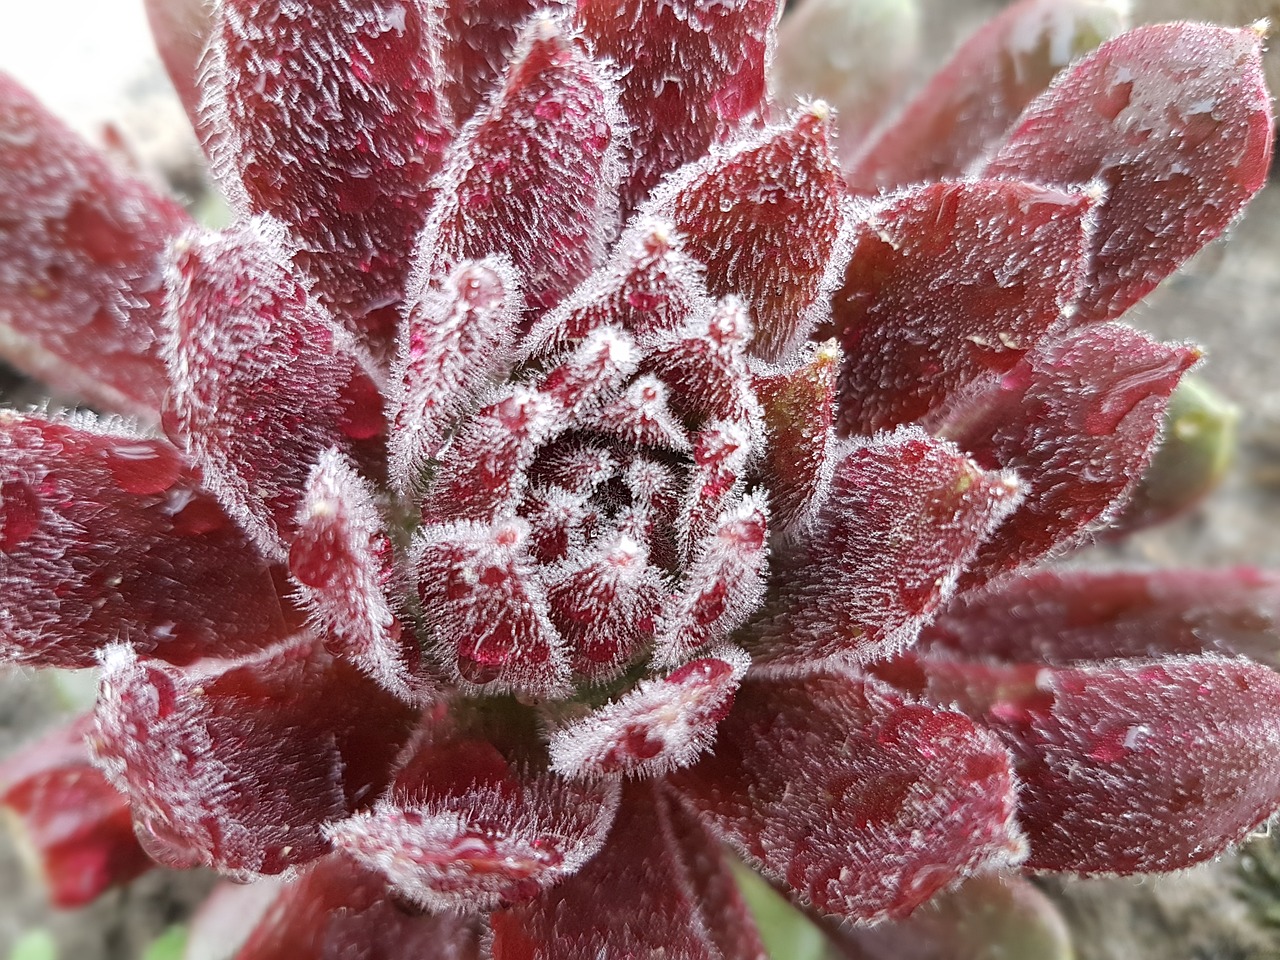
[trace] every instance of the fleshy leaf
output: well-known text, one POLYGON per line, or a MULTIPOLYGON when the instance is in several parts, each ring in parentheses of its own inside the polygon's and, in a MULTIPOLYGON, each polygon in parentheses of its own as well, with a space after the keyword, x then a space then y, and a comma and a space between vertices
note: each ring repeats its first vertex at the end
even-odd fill
POLYGON ((474 784, 463 793, 405 807, 394 800, 379 802, 372 811, 329 826, 325 831, 337 849, 365 867, 382 874, 401 897, 431 912, 488 910, 535 897, 577 871, 598 852, 604 842, 619 802, 617 785, 581 785, 550 775, 493 785, 474 784))
POLYGON ((39 666, 90 667, 107 645, 124 641, 140 653, 183 664, 204 656, 241 656, 285 638, 289 631, 272 576, 251 545, 213 498, 203 492, 191 469, 173 446, 119 425, 99 423, 86 416, 57 420, 0 410, 0 588, 6 613, 0 620, 0 659, 39 666))
POLYGON ((163 253, 168 242, 187 228, 191 221, 179 205, 156 195, 147 185, 117 172, 103 156, 70 131, 12 79, 0 73, 0 357, 57 389, 110 409, 157 421, 167 381, 161 353, 163 309, 163 253))
MULTIPOLYGON (((982 163, 997 147, 1029 103, 1046 89, 1062 68, 1127 26, 1127 0, 1024 0, 1012 5, 979 28, 864 150, 852 160, 848 181, 856 188, 867 191, 963 175, 971 165, 982 163)), ((1027 171, 1026 179, 1040 179, 1027 171)))
POLYGON ((524 296, 534 314, 554 306, 602 260, 605 244, 616 225, 616 185, 621 174, 618 141, 623 132, 614 89, 598 65, 584 53, 579 38, 566 34, 549 15, 539 14, 528 27, 500 92, 463 130, 439 182, 437 201, 419 242, 409 292, 411 296, 442 279, 461 261, 502 253, 509 255, 525 283, 524 296))
POLYGON ((698 553, 686 572, 679 593, 672 593, 661 609, 654 653, 655 662, 664 666, 673 666, 703 653, 712 645, 724 641, 756 612, 764 598, 768 571, 769 517, 761 496, 748 494, 723 513, 698 546, 698 553))
POLYGON ((590 778, 602 775, 660 776, 674 769, 689 766, 715 742, 717 727, 733 706, 734 694, 750 662, 740 651, 729 648, 716 651, 715 655, 691 661, 665 677, 643 681, 620 698, 556 730, 550 738, 549 751, 553 769, 564 776, 590 778))
POLYGON ((659 572, 650 564, 647 549, 630 536, 620 534, 567 561, 553 574, 548 575, 547 594, 551 619, 567 643, 574 673, 594 679, 608 678, 630 662, 652 635, 664 584, 659 572))
POLYGON ((696 315, 709 311, 710 305, 700 274, 701 268, 683 252, 683 241, 668 223, 643 217, 619 239, 614 256, 581 285, 564 303, 542 318, 530 332, 523 348, 527 356, 554 354, 597 329, 609 325, 618 325, 645 340, 660 332, 680 329, 696 315))
POLYGON ((181 438, 204 473, 206 484, 269 557, 283 559, 309 470, 323 451, 335 446, 370 468, 380 463, 385 425, 379 391, 351 340, 308 295, 301 278, 292 271, 282 225, 268 219, 256 219, 221 234, 190 233, 175 249, 170 281, 171 314, 167 357, 172 381, 170 432, 181 438))
POLYGON ((399 344, 399 353, 392 379, 398 391, 391 404, 394 418, 390 446, 392 480, 405 491, 421 483, 422 472, 444 449, 449 428, 468 408, 480 391, 509 368, 522 305, 513 269, 501 259, 462 263, 440 286, 430 288, 408 306, 399 344))
POLYGON ((448 80, 445 92, 459 125, 469 119, 479 106, 492 95, 516 46, 519 29, 535 11, 559 11, 567 8, 571 0, 447 0, 443 5, 444 24, 441 57, 448 80))
POLYGON ((205 73, 207 128, 215 133, 208 146, 215 170, 241 214, 268 213, 285 224, 297 240, 297 265, 316 279, 315 296, 329 309, 376 336, 388 337, 395 314, 370 312, 396 302, 403 292, 408 256, 428 209, 429 186, 452 132, 452 122, 438 92, 440 13, 425 0, 344 0, 340 3, 279 4, 257 0, 222 0, 205 73))
POLYGON ((1237 567, 1233 569, 1123 570, 1046 570, 1006 580, 981 593, 962 596, 947 607, 921 636, 921 648, 968 657, 993 657, 1006 662, 1044 662, 1059 665, 1083 661, 1209 653, 1246 656, 1280 668, 1280 574, 1237 567))
POLYGON ((834 297, 832 323, 845 354, 840 374, 838 428, 842 434, 868 434, 925 418, 983 374, 1004 373, 1049 330, 1062 324, 1074 304, 1084 275, 1092 202, 1088 196, 1018 182, 962 181, 926 185, 894 194, 877 203, 856 226, 853 252, 842 288, 834 297))
POLYGON ((1029 868, 1085 874, 1125 874, 1177 870, 1213 857, 1240 840, 1280 807, 1280 675, 1248 661, 1204 656, 1122 661, 1073 668, 967 663, 931 658, 920 660, 929 700, 956 705, 998 734, 1013 752, 1019 781, 1018 819, 1030 839, 1029 868))
POLYGON ((634 209, 663 175, 703 155, 714 144, 730 140, 736 132, 763 119, 766 102, 766 67, 780 5, 774 0, 748 0, 723 5, 677 0, 656 4, 639 0, 579 0, 577 16, 597 55, 611 59, 621 69, 621 105, 631 126, 631 172, 621 187, 625 209, 634 209))
POLYGON ((930 437, 918 428, 905 428, 854 444, 837 465, 828 497, 807 537, 777 561, 787 573, 779 597, 751 629, 750 653, 761 662, 801 670, 827 658, 864 662, 881 658, 909 646, 939 606, 949 600, 957 581, 983 544, 1018 504, 1021 490, 1010 475, 982 470, 949 444, 930 437))
POLYGON ((18 843, 38 870, 49 899, 58 908, 74 908, 88 904, 109 889, 126 883, 155 866, 135 838, 128 801, 92 764, 84 737, 93 724, 90 717, 83 717, 49 733, 0 763, 0 805, 10 816, 11 825, 18 831, 18 843))
POLYGON ((289 567, 318 633, 332 654, 347 659, 386 689, 412 704, 433 698, 436 686, 425 674, 418 640, 411 626, 401 616, 392 598, 398 598, 404 586, 395 568, 393 546, 374 503, 372 491, 343 456, 330 449, 311 472, 297 522, 297 533, 290 550, 289 567))
POLYGON ((738 892, 716 839, 685 813, 648 785, 625 786, 615 826, 603 850, 579 872, 537 899, 493 915, 492 960, 597 960, 601 957, 662 957, 666 960, 766 960, 753 920, 738 892), (608 909, 601 909, 601 891, 608 891, 608 909))
POLYGON ((142 664, 128 648, 114 647, 105 658, 91 747, 112 782, 129 796, 139 838, 150 855, 172 867, 212 866, 236 878, 276 873, 324 854, 329 849, 319 825, 348 816, 387 785, 397 753, 408 736, 416 713, 349 666, 316 650, 311 637, 303 636, 256 659, 179 672, 167 666, 142 664))
POLYGON ((751 679, 742 684, 733 712, 722 722, 714 753, 669 778, 681 797, 767 877, 784 884, 819 911, 865 924, 905 916, 941 889, 974 872, 1017 863, 1024 849, 1013 820, 1015 787, 1008 756, 994 736, 979 729, 965 716, 907 703, 872 683, 834 675, 790 682, 751 679))
POLYGON ((463 682, 548 696, 560 691, 568 679, 569 670, 564 643, 550 619, 545 592, 527 551, 528 524, 514 517, 490 525, 468 522, 426 528, 416 541, 414 563, 424 618, 445 661, 463 682))
POLYGON ((1092 525, 1101 525, 1120 505, 1149 462, 1167 401, 1181 377, 1201 356, 1197 347, 1161 344, 1130 328, 1110 324, 1091 327, 1067 337, 1042 344, 1021 359, 1007 374, 958 403, 940 431, 985 467, 1014 469, 1027 489, 1024 502, 982 548, 964 583, 971 586, 1083 540, 1092 525))
POLYGON ((765 373, 754 378, 754 388, 762 408, 766 439, 762 474, 769 496, 770 514, 773 530, 793 538, 807 528, 825 496, 836 460, 837 447, 833 424, 836 379, 841 360, 840 349, 833 340, 814 348, 793 371, 765 373))
POLYGON ((670 220, 684 237, 686 252, 707 266, 706 284, 712 296, 741 296, 750 310, 755 332, 750 352, 772 363, 788 358, 828 313, 827 299, 837 286, 848 255, 848 218, 843 197, 844 185, 832 154, 830 112, 820 103, 795 114, 787 127, 776 127, 731 149, 717 150, 665 182, 646 205, 647 212, 670 220))
POLYGON ((1079 323, 1115 319, 1154 288, 1159 282, 1229 226, 1264 183, 1271 159, 1273 133, 1270 97, 1263 78, 1260 34, 1251 29, 1229 29, 1203 24, 1178 23, 1141 27, 1110 41, 1071 68, 1062 79, 1028 106, 1009 138, 981 174, 990 177, 1017 177, 1061 185, 1101 184, 1106 190, 1099 211, 1085 297, 1075 320, 1079 323))
MULTIPOLYGON (((479 921, 475 917, 446 912, 436 915, 416 915, 403 907, 382 878, 340 857, 328 857, 307 866, 298 878, 282 889, 253 929, 244 945, 235 954, 235 960, 402 960, 409 957, 429 957, 433 960, 481 960, 479 921)), ((228 930, 218 931, 224 943, 228 930)))

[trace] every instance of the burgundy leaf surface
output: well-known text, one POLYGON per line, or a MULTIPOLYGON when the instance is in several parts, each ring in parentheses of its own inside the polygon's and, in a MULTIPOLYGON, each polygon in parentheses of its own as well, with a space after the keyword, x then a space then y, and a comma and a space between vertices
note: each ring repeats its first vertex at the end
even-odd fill
POLYGON ((583 50, 581 41, 544 14, 530 22, 500 93, 463 130, 441 178, 437 201, 420 240, 409 290, 411 297, 443 278, 462 261, 505 252, 526 281, 523 292, 529 308, 538 312, 554 306, 603 259, 604 245, 616 227, 616 185, 622 172, 618 141, 623 132, 613 84, 583 50))
POLYGON ((962 715, 909 704, 875 684, 832 675, 791 681, 748 679, 740 689, 734 709, 723 722, 715 752, 669 779, 684 800, 769 878, 782 883, 821 912, 865 923, 906 915, 938 891, 971 872, 1016 863, 1024 849, 1013 822, 1014 782, 1007 754, 997 740, 962 715))
POLYGON ((906 428, 853 444, 836 467, 829 494, 811 530, 801 543, 777 560, 787 572, 764 617, 751 627, 749 649, 758 661, 799 671, 831 658, 853 661, 876 660, 908 646, 936 609, 949 598, 958 579, 980 548, 1019 501, 1019 485, 1008 475, 981 470, 949 444, 932 438, 917 428, 906 428))
POLYGON ((960 181, 911 188, 879 200, 856 224, 852 258, 832 308, 832 325, 844 351, 839 383, 837 424, 841 434, 869 434, 927 417, 983 374, 1004 373, 1049 330, 1065 321, 1083 281, 1092 201, 1081 194, 1016 182, 960 181))
POLYGON ((385 427, 380 394, 355 346, 318 303, 310 298, 300 276, 292 271, 282 225, 267 219, 254 219, 220 234, 190 234, 175 250, 176 263, 170 275, 171 316, 167 359, 173 384, 167 428, 186 445, 211 490, 269 557, 283 560, 309 471, 324 450, 334 447, 353 455, 362 466, 380 468, 385 427))
POLYGON ((454 129, 438 91, 439 11, 423 0, 348 0, 326 3, 279 4, 255 0, 227 0, 220 6, 205 78, 210 152, 216 171, 241 213, 269 213, 286 225, 298 242, 297 263, 316 279, 315 294, 321 302, 351 321, 353 328, 387 338, 395 312, 369 313, 397 302, 403 291, 408 256, 425 216, 429 184, 454 129))
MULTIPOLYGON (((481 960, 480 931, 477 920, 452 913, 418 915, 404 907, 379 876, 356 866, 344 858, 328 857, 305 867, 300 876, 281 891, 235 956, 235 960, 406 960, 427 957, 437 960, 481 960)), ((227 929, 219 930, 220 939, 227 937, 227 929)))
POLYGON ((1179 23, 1142 27, 1117 37, 1077 64, 1026 109, 1006 143, 981 171, 982 176, 1023 178, 1065 186, 1098 183, 1105 191, 1098 214, 1085 297, 1076 316, 1076 323, 1115 319, 1230 225, 1264 183, 1271 159, 1273 132, 1271 102, 1262 73, 1261 36, 1252 29, 1229 29, 1203 24, 1179 23))
POLYGON ((116 647, 107 656, 99 691, 93 749, 112 782, 129 796, 140 840, 153 857, 172 867, 212 866, 236 878, 272 874, 319 857, 329 849, 320 824, 345 817, 374 799, 390 780, 392 763, 409 734, 415 713, 353 668, 315 649, 313 639, 304 635, 251 661, 180 672, 166 666, 141 664, 128 648, 116 647))
POLYGON ((108 409, 156 421, 167 382, 161 352, 164 284, 162 259, 167 243, 191 223, 180 206, 113 168, 106 158, 57 120, 11 78, 0 74, 0 357, 57 389, 108 409))
POLYGON ((5 598, 5 616, 0 619, 0 659, 39 666, 90 667, 107 645, 124 641, 140 653, 183 664, 204 656, 231 656, 253 652, 285 637, 289 631, 271 572, 215 500, 204 492, 179 452, 163 440, 148 439, 122 426, 107 426, 86 416, 56 420, 0 410, 0 590, 5 598), (75 535, 92 529, 93 537, 75 535))
POLYGON ((1042 662, 1059 665, 1080 661, 1211 653, 1246 657, 1280 667, 1276 635, 1280 627, 1280 576, 1273 572, 1247 568, 1157 570, 1045 570, 1003 581, 988 591, 956 598, 920 636, 922 649, 971 657, 992 657, 1011 663, 1042 662))
POLYGON ((959 176, 995 150, 1025 108, 1075 58, 1122 27, 1121 3, 1103 3, 1075 0, 1021 0, 981 26, 854 160, 847 176, 854 188, 873 193, 876 189, 959 176))
POLYGON ((109 889, 127 883, 155 865, 136 840, 127 798, 108 782, 91 762, 85 736, 92 726, 92 718, 86 716, 58 728, 7 758, 0 766, 0 803, 19 835, 19 843, 36 866, 50 901, 60 909, 84 906, 109 889))
POLYGON ((1022 505, 982 548, 964 583, 973 585, 1077 543, 1118 508, 1149 462, 1167 401, 1183 374, 1201 357, 1198 348, 1177 344, 1165 346, 1128 327, 1107 323, 1044 344, 1024 357, 1011 371, 957 403, 941 431, 985 467, 1013 469, 1028 491, 1022 505))
POLYGON ((730 140, 737 131, 763 120, 767 89, 766 67, 780 5, 774 0, 750 0, 729 4, 711 4, 681 0, 657 4, 633 0, 578 0, 577 16, 596 53, 617 63, 622 78, 620 102, 631 127, 631 171, 621 186, 624 209, 634 209, 663 175, 703 155, 712 145, 730 140))
POLYGON ((1122 874, 1177 870, 1216 856, 1271 815, 1280 799, 1280 678, 1273 670, 1245 661, 1205 656, 1117 661, 1068 669, 920 658, 923 692, 931 701, 956 705, 999 735, 1013 753, 1019 780, 1018 820, 1030 840, 1029 868, 1087 874, 1122 874))
POLYGON ((706 282, 711 295, 742 297, 750 311, 755 332, 750 351, 768 361, 786 360, 828 312, 826 298, 837 285, 847 256, 847 218, 841 177, 832 152, 830 115, 824 105, 816 104, 791 116, 788 126, 775 127, 732 148, 716 150, 664 183, 647 204, 646 211, 670 219, 685 238, 685 250, 707 267, 706 282))
POLYGON ((536 901, 494 914, 492 960, 596 960, 600 957, 663 957, 667 960, 764 960, 765 954, 750 915, 737 890, 717 841, 685 813, 647 784, 626 787, 615 825, 603 850, 579 872, 536 901), (608 891, 608 908, 600 903, 601 891, 608 891))

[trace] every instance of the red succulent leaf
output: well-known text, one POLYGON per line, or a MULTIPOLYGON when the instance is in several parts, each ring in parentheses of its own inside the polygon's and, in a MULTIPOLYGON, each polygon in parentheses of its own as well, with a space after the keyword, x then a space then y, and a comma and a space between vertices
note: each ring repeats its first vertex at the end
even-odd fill
POLYGON ((153 39, 168 76, 194 127, 203 136, 207 136, 201 112, 202 95, 198 85, 201 59, 213 31, 213 10, 204 0, 143 0, 153 39))
POLYGON ((685 239, 686 252, 707 266, 706 285, 713 296, 736 295, 746 301, 755 327, 750 352, 772 363, 789 358, 813 329, 827 317, 827 298, 838 285, 848 254, 848 219, 842 178, 832 153, 830 115, 823 104, 796 113, 788 126, 772 128, 729 149, 717 149, 663 184, 646 205, 647 212, 670 220, 685 239))
POLYGON ((261 649, 289 635, 272 574, 214 499, 202 491, 192 470, 166 441, 146 438, 127 428, 98 423, 86 416, 55 420, 0 410, 0 592, 5 598, 5 614, 0 620, 0 659, 39 666, 90 667, 107 645, 124 641, 143 654, 183 664, 204 656, 235 656, 261 649), (90 529, 92 537, 76 535, 90 529))
POLYGON ((629 211, 638 205, 663 175, 703 155, 714 144, 729 141, 738 131, 763 119, 767 91, 766 68, 780 6, 775 0, 750 0, 729 4, 711 4, 681 0, 658 4, 632 0, 579 0, 577 17, 596 54, 617 63, 621 76, 621 104, 632 130, 631 172, 622 185, 623 206, 629 211))
POLYGON ((963 583, 969 587, 1084 540, 1092 526, 1101 525, 1120 506, 1151 458, 1167 401, 1182 376, 1201 357, 1198 348, 1185 345, 1163 345, 1128 327, 1110 324, 1091 327, 1064 338, 1041 344, 1005 375, 975 391, 956 406, 940 430, 984 467, 1014 469, 1027 489, 1023 504, 983 547, 963 583))
POLYGON ((282 226, 268 219, 256 219, 221 234, 190 234, 174 249, 176 264, 170 275, 171 323, 168 357, 172 385, 170 430, 183 440, 211 490, 270 558, 284 558, 309 470, 323 451, 335 446, 371 468, 381 463, 385 425, 380 394, 355 346, 308 294, 301 278, 292 271, 282 226))
POLYGON ((551 621, 544 588, 528 552, 528 523, 512 517, 489 525, 466 521, 426 528, 416 541, 414 563, 423 615, 444 660, 465 684, 492 685, 491 690, 515 690, 537 696, 549 696, 563 690, 570 673, 564 641, 551 621))
MULTIPOLYGON (((234 956, 238 960, 395 960, 430 957, 434 960, 482 960, 480 923, 476 918, 449 912, 421 916, 405 908, 380 876, 340 857, 327 857, 306 866, 299 877, 281 890, 234 956)), ((229 923, 217 932, 219 945, 225 944, 229 926, 243 920, 243 914, 224 918, 229 923)))
POLYGON ((687 564, 696 560, 706 540, 713 536, 714 527, 722 516, 734 510, 743 493, 745 477, 752 452, 750 438, 744 430, 732 422, 715 421, 703 428, 694 438, 693 468, 690 472, 685 495, 677 520, 678 544, 683 562, 687 564))
POLYGON ((696 555, 686 571, 679 591, 671 594, 662 606, 654 648, 654 662, 664 666, 673 666, 700 654, 741 627, 758 608, 764 597, 768 570, 769 521, 767 509, 760 495, 748 494, 735 502, 719 517, 706 536, 699 541, 696 555))
POLYGON ((212 866, 235 877, 273 874, 322 855, 328 848, 320 824, 345 817, 370 801, 388 784, 397 753, 408 737, 416 713, 349 666, 317 650, 311 637, 305 635, 254 660, 181 672, 166 666, 141 664, 127 647, 115 647, 106 655, 96 711, 97 728, 91 739, 96 758, 114 784, 129 796, 139 837, 152 857, 173 867, 212 866))
POLYGON ((691 442, 683 423, 674 413, 669 402, 670 392, 666 385, 655 377, 646 375, 634 379, 624 394, 591 413, 592 426, 596 431, 619 440, 634 448, 658 448, 687 454, 691 449, 691 442))
POLYGON ((268 213, 286 225, 298 243, 297 264, 316 280, 315 295, 326 307, 350 319, 354 328, 384 339, 391 334, 394 312, 369 313, 396 302, 403 292, 408 255, 423 223, 430 183, 453 131, 450 116, 438 93, 439 12, 424 0, 365 0, 287 5, 256 0, 225 0, 220 5, 205 73, 207 128, 215 133, 208 147, 217 173, 241 214, 268 213))
POLYGON ((951 445, 912 427, 853 444, 836 467, 829 494, 805 540, 778 561, 784 570, 779 596, 766 610, 766 617, 751 627, 750 651, 758 661, 800 671, 830 658, 864 662, 895 653, 912 643, 921 628, 950 597, 961 574, 1020 500, 1020 488, 1010 475, 982 470, 951 445))
POLYGON ((840 675, 789 682, 751 678, 740 688, 734 709, 722 723, 715 750, 693 767, 669 776, 681 798, 767 877, 784 884, 819 911, 864 923, 905 916, 935 893, 972 872, 1017 863, 1024 849, 1013 821, 1015 785, 1008 757, 998 740, 959 714, 907 703, 872 683, 840 675))
POLYGON ((605 243, 616 226, 616 185, 621 174, 618 141, 623 132, 614 88, 599 66, 588 57, 576 36, 565 34, 554 19, 542 13, 527 28, 500 93, 463 130, 439 182, 436 204, 420 239, 409 291, 411 295, 444 278, 460 261, 507 253, 526 282, 524 293, 529 308, 537 313, 554 306, 602 261, 605 243))
POLYGON ((54 730, 0 763, 0 804, 10 816, 12 825, 20 832, 20 843, 37 867, 50 901, 59 908, 74 908, 88 904, 109 889, 127 883, 155 865, 136 839, 127 798, 108 782, 91 761, 85 738, 92 726, 92 717, 83 717, 54 730))
POLYGON ((492 960, 596 960, 600 957, 661 957, 672 960, 766 960, 753 920, 737 889, 719 844, 702 826, 648 785, 625 786, 614 828, 603 850, 576 874, 532 902, 497 912, 492 919, 492 960), (608 891, 607 909, 601 903, 601 891, 608 891))
POLYGON ((325 831, 337 850, 384 877, 401 897, 432 912, 486 910, 530 899, 579 870, 603 845, 618 804, 618 786, 602 783, 582 785, 549 774, 538 777, 510 778, 495 784, 473 784, 463 792, 407 806, 394 800, 379 802, 373 810, 328 826, 325 831))
POLYGON ((577 551, 546 578, 550 618, 567 643, 574 673, 595 680, 610 678, 630 662, 652 637, 664 585, 660 572, 651 564, 644 544, 622 533, 587 550, 577 551))
POLYGON ((856 225, 852 258, 833 304, 832 324, 845 353, 840 373, 838 428, 842 434, 869 434, 925 418, 982 375, 1005 372, 1072 309, 1083 278, 1093 203, 1086 195, 1017 182, 959 181, 911 188, 878 201, 856 225))
POLYGON ((167 381, 161 353, 164 285, 162 259, 167 243, 190 225, 190 219, 176 202, 157 196, 150 187, 115 170, 104 156, 77 137, 12 79, 0 73, 0 357, 57 389, 113 410, 157 421, 167 381))
POLYGON ((691 764, 715 743, 717 727, 733 706, 735 692, 750 663, 745 654, 727 647, 710 656, 691 661, 664 677, 643 681, 616 700, 560 727, 550 736, 549 751, 553 769, 567 777, 586 778, 624 774, 636 777, 654 777, 691 764))
POLYGON ((1103 3, 1075 0, 1021 0, 982 25, 876 137, 852 161, 847 179, 857 189, 866 191, 958 176, 995 150, 1026 107, 1074 58, 1123 26, 1122 3, 1103 3))
POLYGON ((1106 189, 1098 213, 1085 297, 1076 316, 1077 323, 1114 319, 1126 311, 1192 255, 1226 229, 1263 185, 1270 164, 1273 137, 1271 103, 1263 75, 1260 34, 1250 29, 1228 29, 1204 24, 1176 23, 1138 28, 1102 45, 1028 106, 1009 138, 981 172, 983 176, 1024 178, 1060 185, 1100 184, 1106 189))
POLYGON ((571 0, 446 0, 443 6, 443 22, 441 58, 447 82, 444 92, 459 123, 471 117, 481 103, 489 98, 498 84, 517 44, 519 29, 537 11, 561 12, 567 10, 571 0))
POLYGON ((644 340, 682 327, 696 316, 709 312, 710 305, 701 276, 701 267, 683 252, 683 240, 663 221, 643 217, 620 238, 614 256, 553 311, 544 316, 530 332, 523 345, 526 356, 550 355, 604 326, 617 325, 644 340))
POLYGON ((408 304, 400 338, 397 363, 392 378, 397 390, 390 405, 393 411, 389 470, 392 481, 404 491, 420 485, 424 469, 445 450, 449 428, 467 411, 475 395, 506 372, 513 361, 514 340, 523 306, 515 273, 505 260, 493 258, 477 262, 463 262, 442 284, 430 288, 408 304))
POLYGON ((437 695, 436 685, 425 673, 418 639, 394 603, 404 590, 395 566, 394 549, 368 487, 346 458, 332 450, 325 452, 309 478, 297 522, 297 532, 289 553, 289 569, 298 585, 299 597, 311 614, 316 630, 330 652, 351 662, 387 690, 410 703, 420 703, 437 695))
POLYGON ((657 333, 645 344, 649 349, 642 368, 654 374, 671 389, 671 407, 684 421, 697 423, 709 420, 724 420, 753 434, 758 432, 760 413, 757 399, 753 393, 746 353, 753 329, 748 312, 737 298, 730 296, 723 299, 711 309, 693 313, 682 327, 657 333))
POLYGON ((919 659, 925 695, 933 702, 957 705, 1001 737, 1014 755, 1019 782, 1018 819, 1030 839, 1029 868, 1087 874, 1126 874, 1180 869, 1216 856, 1242 839, 1280 806, 1280 677, 1270 669, 1241 660, 1202 656, 1120 661, 1070 668, 954 661, 932 657, 919 659))
POLYGON ((1058 665, 1081 661, 1212 653, 1245 656, 1280 668, 1276 636, 1280 626, 1280 574, 1248 568, 1227 569, 1129 570, 1045 570, 1002 581, 988 590, 959 597, 921 634, 921 649, 970 657, 993 657, 1006 662, 1045 662, 1058 665))
POLYGON ((825 496, 835 463, 836 437, 832 427, 838 370, 841 359, 840 349, 832 340, 802 355, 800 364, 792 370, 759 374, 752 379, 762 409, 766 443, 761 471, 769 496, 770 513, 773 530, 793 538, 808 528, 825 496))

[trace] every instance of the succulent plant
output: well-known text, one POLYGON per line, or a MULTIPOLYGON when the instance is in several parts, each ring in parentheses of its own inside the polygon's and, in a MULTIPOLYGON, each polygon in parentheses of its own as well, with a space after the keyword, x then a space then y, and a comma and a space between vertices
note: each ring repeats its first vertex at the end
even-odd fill
MULTIPOLYGON (((1179 23, 1120 32, 1119 4, 1027 0, 986 26, 898 113, 868 124, 866 97, 811 90, 857 106, 859 141, 836 148, 840 120, 826 104, 769 93, 780 6, 771 0, 483 0, 222 0, 213 11, 153 3, 158 40, 236 218, 213 232, 74 137, 12 80, 0 79, 0 349, 11 364, 98 411, 0 411, 0 654, 12 664, 102 670, 96 709, 0 769, 4 801, 24 819, 59 903, 81 903, 155 862, 287 882, 250 888, 238 957, 748 958, 764 950, 729 869, 738 857, 814 915, 865 925, 902 917, 967 877, 1020 868, 1088 875, 1174 870, 1218 855, 1280 807, 1280 679, 1272 669, 1280 580, 1260 570, 1077 572, 1043 565, 1107 528, 1149 466, 1169 397, 1200 351, 1157 341, 1118 321, 1161 280, 1228 227, 1262 185, 1271 156, 1272 114, 1260 71, 1261 31, 1179 23), (208 37, 199 72, 191 31, 208 37)), ((805 30, 787 28, 777 63, 810 57, 805 30)), ((786 74, 855 84, 856 64, 786 74)))

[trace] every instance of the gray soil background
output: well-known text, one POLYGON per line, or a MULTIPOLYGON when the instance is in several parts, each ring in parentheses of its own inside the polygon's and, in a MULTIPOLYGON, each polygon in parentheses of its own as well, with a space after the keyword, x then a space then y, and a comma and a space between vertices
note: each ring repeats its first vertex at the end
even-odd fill
MULTIPOLYGON (((1195 340, 1209 349, 1200 375, 1241 407, 1240 450, 1223 486, 1190 516, 1133 539, 1122 551, 1095 551, 1099 562, 1162 565, 1280 564, 1280 244, 1280 186, 1266 189, 1225 243, 1214 244, 1128 318, 1162 338, 1195 340)), ((35 5, 24 0, 0 0, 0 69, 13 70, 83 131, 92 135, 108 117, 119 126, 137 154, 185 190, 197 182, 198 154, 146 41, 136 0, 53 0, 35 5), (66 63, 79 64, 70 77, 58 69, 66 63)), ((1236 893, 1239 873, 1235 855, 1182 874, 1157 879, 1043 883, 1063 908, 1073 930, 1079 960, 1271 960, 1280 956, 1280 938, 1253 925, 1236 893)), ((134 960, 170 924, 182 919, 212 881, 207 875, 156 872, 84 910, 51 914, 7 835, 0 835, 0 958, 26 930, 48 929, 59 943, 59 957, 81 960, 134 960)), ((58 719, 62 693, 48 678, 14 670, 0 674, 0 756, 58 719)), ((1280 23, 1280 0, 1135 0, 1139 20, 1195 18, 1242 25, 1267 14, 1280 23)), ((926 13, 926 63, 935 64, 970 28, 1005 5, 1004 0, 921 0, 926 13)), ((31 394, 0 370, 0 396, 22 404, 31 394)), ((1272 76, 1280 80, 1280 49, 1271 54, 1272 76)))

